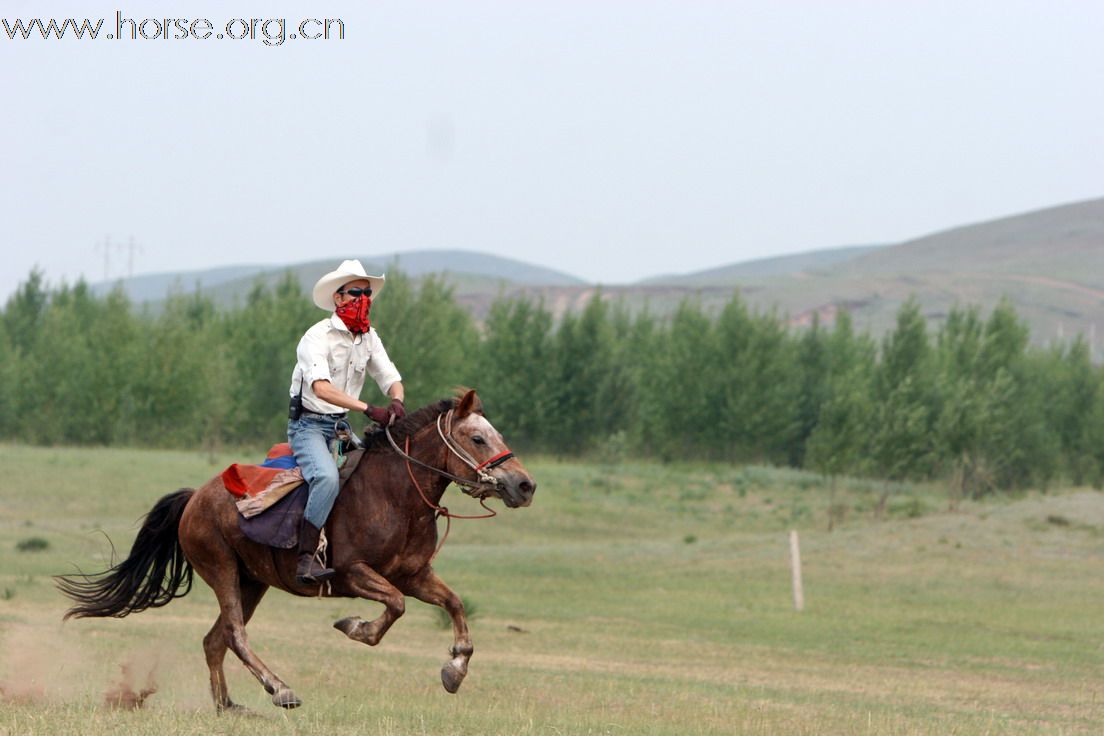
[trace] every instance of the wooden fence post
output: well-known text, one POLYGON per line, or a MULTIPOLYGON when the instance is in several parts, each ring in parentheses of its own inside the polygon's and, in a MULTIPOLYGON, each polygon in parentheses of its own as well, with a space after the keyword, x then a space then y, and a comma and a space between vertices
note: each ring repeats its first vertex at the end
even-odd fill
POLYGON ((790 550, 794 609, 799 612, 804 610, 804 599, 802 579, 800 551, 798 534, 796 530, 790 530, 790 550))

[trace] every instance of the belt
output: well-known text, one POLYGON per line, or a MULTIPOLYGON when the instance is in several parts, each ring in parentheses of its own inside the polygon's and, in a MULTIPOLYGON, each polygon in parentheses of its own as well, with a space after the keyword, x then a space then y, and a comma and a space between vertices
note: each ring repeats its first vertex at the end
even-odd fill
POLYGON ((322 414, 308 411, 303 411, 301 415, 303 417, 312 417, 330 420, 338 420, 346 418, 347 413, 322 414))

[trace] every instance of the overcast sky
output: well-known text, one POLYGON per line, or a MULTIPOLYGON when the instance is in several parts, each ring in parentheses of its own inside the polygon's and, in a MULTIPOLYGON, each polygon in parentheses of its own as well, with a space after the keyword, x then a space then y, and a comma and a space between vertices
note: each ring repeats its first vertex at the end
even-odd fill
POLYGON ((216 34, 234 17, 285 18, 289 36, 304 18, 341 18, 346 37, 267 44, 259 27, 256 40, 161 39, 10 41, 0 28, 0 210, 3 250, 0 298, 6 298, 37 264, 51 281, 104 278, 104 238, 137 248, 108 250, 108 277, 152 272, 445 248, 472 249, 550 266, 599 283, 618 283, 778 254, 853 244, 894 242, 963 223, 1104 195, 1104 2, 601 2, 316 2, 32 3, 4 0, 0 18, 106 18, 100 34, 115 33, 117 8, 137 22, 152 16, 210 20, 216 34))

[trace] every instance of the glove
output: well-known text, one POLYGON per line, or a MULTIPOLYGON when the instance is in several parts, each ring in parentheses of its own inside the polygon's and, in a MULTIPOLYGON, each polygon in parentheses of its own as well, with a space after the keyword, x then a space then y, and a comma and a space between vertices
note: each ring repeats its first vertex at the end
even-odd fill
POLYGON ((404 404, 402 400, 396 398, 392 399, 388 408, 388 412, 390 416, 389 421, 389 426, 402 419, 406 414, 404 404))
POLYGON ((390 420, 390 410, 385 408, 369 405, 368 405, 364 412, 370 419, 378 424, 382 427, 387 427, 390 420))

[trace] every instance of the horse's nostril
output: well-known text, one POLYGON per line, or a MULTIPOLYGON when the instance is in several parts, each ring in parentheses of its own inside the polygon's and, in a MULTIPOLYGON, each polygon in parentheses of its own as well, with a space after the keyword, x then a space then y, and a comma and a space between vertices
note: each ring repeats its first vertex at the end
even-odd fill
POLYGON ((528 480, 524 480, 519 483, 519 489, 525 494, 530 495, 535 492, 536 484, 528 480))

